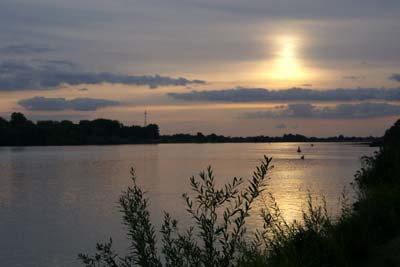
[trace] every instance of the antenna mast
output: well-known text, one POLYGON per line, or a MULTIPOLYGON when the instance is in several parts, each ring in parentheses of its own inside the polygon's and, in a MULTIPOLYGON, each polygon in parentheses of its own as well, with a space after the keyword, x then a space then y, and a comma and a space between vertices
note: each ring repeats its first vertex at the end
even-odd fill
POLYGON ((147 125, 147 110, 145 110, 144 115, 144 127, 148 126, 147 125))

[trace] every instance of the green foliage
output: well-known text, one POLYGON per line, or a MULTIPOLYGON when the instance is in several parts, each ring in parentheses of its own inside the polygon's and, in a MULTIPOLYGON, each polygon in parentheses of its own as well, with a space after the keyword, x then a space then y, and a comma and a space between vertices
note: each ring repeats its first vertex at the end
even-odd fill
POLYGON ((129 257, 134 264, 146 267, 154 267, 161 266, 156 250, 156 239, 154 227, 152 225, 150 219, 150 215, 148 211, 148 199, 144 197, 144 193, 136 183, 136 176, 134 170, 131 168, 131 172, 133 187, 129 187, 122 195, 119 200, 124 223, 127 227, 128 231, 128 236, 131 242, 131 254, 129 257))
POLYGON ((240 247, 245 245, 244 236, 246 231, 245 224, 245 220, 249 215, 253 203, 258 198, 265 188, 267 177, 267 173, 272 167, 270 164, 272 159, 265 157, 262 163, 253 174, 252 179, 248 180, 249 185, 241 191, 238 190, 243 181, 241 178, 233 178, 232 182, 227 184, 221 189, 215 189, 215 180, 212 169, 209 167, 207 171, 199 174, 200 180, 196 180, 193 176, 190 180, 192 189, 196 194, 195 202, 186 194, 183 195, 188 207, 187 211, 189 212, 194 220, 199 231, 199 235, 203 243, 203 247, 197 248, 200 252, 201 266, 232 266, 235 262, 235 258, 240 247), (218 215, 221 209, 223 212, 223 218, 219 222, 218 215))
MULTIPOLYGON (((161 229, 162 239, 162 250, 165 260, 165 266, 169 267, 190 266, 208 267, 227 266, 235 266, 240 259, 240 250, 247 245, 244 238, 246 232, 245 223, 254 202, 264 190, 268 179, 267 173, 272 168, 270 164, 272 159, 265 157, 261 164, 253 174, 246 187, 242 188, 244 182, 242 178, 233 178, 232 182, 225 185, 221 189, 216 188, 214 175, 210 166, 206 172, 201 172, 198 179, 192 176, 190 180, 192 191, 197 195, 193 199, 187 194, 182 195, 187 205, 187 210, 195 222, 195 227, 191 227, 182 233, 178 229, 177 221, 172 219, 167 212, 164 217, 164 222, 161 229), (223 215, 221 219, 218 215, 221 211, 223 215)), ((128 237, 131 242, 131 249, 129 255, 122 258, 112 251, 112 242, 97 245, 95 255, 80 254, 79 257, 86 267, 103 266, 130 266, 157 267, 162 265, 156 247, 156 236, 154 228, 151 223, 148 208, 148 201, 144 193, 136 183, 136 178, 133 168, 131 171, 133 186, 124 191, 119 200, 120 209, 123 215, 123 219, 128 231, 128 237)))
POLYGON ((102 244, 98 244, 96 245, 96 249, 97 251, 95 255, 91 257, 86 254, 79 254, 79 256, 78 256, 86 266, 94 267, 101 266, 106 266, 115 267, 119 266, 117 263, 117 254, 111 250, 112 244, 112 239, 110 239, 108 243, 102 244))
POLYGON ((79 254, 79 257, 85 265, 89 267, 102 266, 110 266, 114 267, 119 266, 124 267, 129 266, 158 267, 162 265, 156 251, 156 242, 155 231, 150 221, 150 216, 148 210, 148 199, 144 197, 144 193, 136 183, 136 176, 134 170, 131 168, 131 176, 133 185, 123 192, 119 200, 120 209, 123 215, 123 222, 127 227, 129 240, 131 241, 130 254, 123 258, 119 257, 112 249, 112 239, 109 243, 101 244, 97 244, 96 248, 97 252, 93 257, 86 254, 79 254))

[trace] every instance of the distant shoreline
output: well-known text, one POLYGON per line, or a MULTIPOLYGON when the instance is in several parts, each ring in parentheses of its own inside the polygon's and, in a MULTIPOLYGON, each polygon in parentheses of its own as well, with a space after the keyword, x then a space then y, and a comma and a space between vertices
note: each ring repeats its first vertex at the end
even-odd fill
POLYGON ((249 141, 239 142, 228 141, 226 142, 150 142, 128 143, 114 143, 92 144, 59 144, 37 145, 0 145, 0 148, 5 147, 68 147, 91 146, 115 146, 138 145, 146 145, 181 144, 200 144, 198 145, 205 144, 262 144, 285 143, 300 143, 309 144, 313 143, 318 144, 325 143, 323 144, 330 143, 341 143, 345 145, 358 145, 374 147, 379 147, 379 144, 374 142, 354 141, 317 141, 313 142, 309 141, 285 141, 263 142, 253 142, 249 141))
POLYGON ((182 133, 169 135, 160 135, 158 124, 150 124, 143 126, 133 125, 127 126, 116 120, 101 119, 89 120, 83 120, 78 123, 66 120, 58 121, 37 121, 36 123, 29 120, 21 113, 12 113, 9 121, 0 117, 0 146, 70 146, 93 145, 118 145, 141 144, 164 144, 191 143, 195 144, 210 143, 267 143, 290 142, 307 142, 311 143, 330 142, 363 143, 378 146, 383 138, 379 137, 358 137, 354 136, 348 137, 341 135, 329 137, 309 137, 299 134, 285 134, 279 137, 277 136, 273 137, 264 135, 245 137, 235 137, 219 135, 214 133, 206 135, 200 132, 193 134, 182 133))

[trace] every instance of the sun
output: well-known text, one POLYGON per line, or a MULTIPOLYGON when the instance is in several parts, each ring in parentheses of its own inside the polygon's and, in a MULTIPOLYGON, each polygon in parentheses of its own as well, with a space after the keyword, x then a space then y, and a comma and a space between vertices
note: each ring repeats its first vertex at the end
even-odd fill
POLYGON ((302 62, 299 54, 300 44, 300 39, 293 36, 282 36, 275 39, 275 50, 273 59, 272 59, 268 73, 268 78, 275 80, 286 80, 284 81, 302 80, 306 78, 307 74, 302 62))

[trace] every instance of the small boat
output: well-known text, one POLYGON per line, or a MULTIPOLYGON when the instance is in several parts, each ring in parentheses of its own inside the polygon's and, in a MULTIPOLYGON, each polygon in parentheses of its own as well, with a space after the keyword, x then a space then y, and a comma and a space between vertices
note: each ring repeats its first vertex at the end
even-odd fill
POLYGON ((297 153, 301 153, 300 145, 299 147, 298 145, 297 153))
POLYGON ((303 160, 305 159, 305 156, 303 154, 300 159, 303 160))
POLYGON ((314 147, 314 144, 311 144, 311 147, 314 147))

